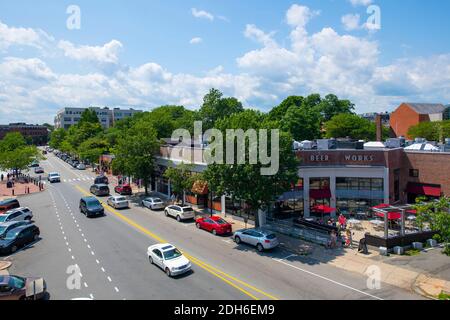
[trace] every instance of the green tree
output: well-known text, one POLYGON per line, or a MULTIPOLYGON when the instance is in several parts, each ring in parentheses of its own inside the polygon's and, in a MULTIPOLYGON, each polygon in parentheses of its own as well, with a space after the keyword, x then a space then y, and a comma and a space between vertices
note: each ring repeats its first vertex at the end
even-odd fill
POLYGON ((425 202, 421 199, 418 199, 418 203, 414 206, 418 213, 417 218, 417 222, 421 229, 427 224, 433 231, 437 231, 438 233, 435 237, 436 240, 444 244, 444 249, 443 253, 450 256, 450 198, 442 197, 439 201, 425 202))
POLYGON ((148 195, 148 185, 155 169, 155 155, 158 153, 160 144, 158 140, 156 131, 153 127, 146 124, 144 120, 136 123, 133 127, 126 131, 126 134, 119 138, 118 143, 113 150, 115 157, 113 164, 113 169, 126 175, 135 177, 143 180, 145 188, 145 194, 148 195))
POLYGON ((290 96, 284 100, 281 104, 275 107, 269 112, 268 116, 270 120, 279 120, 283 119, 287 112, 290 107, 295 106, 299 108, 301 107, 305 99, 301 96, 290 96))
POLYGON ((106 139, 99 136, 89 138, 89 139, 81 143, 78 149, 78 153, 81 159, 87 160, 91 163, 95 163, 99 160, 100 156, 108 152, 109 150, 109 145, 106 139))
MULTIPOLYGON (((281 132, 280 139, 279 160, 280 160, 278 172, 273 175, 267 176, 261 174, 261 169, 265 166, 258 160, 257 164, 250 164, 249 160, 250 140, 246 138, 245 164, 239 164, 237 160, 237 153, 235 152, 234 164, 210 164, 203 174, 203 178, 208 182, 209 190, 218 195, 231 195, 236 198, 245 201, 251 209, 257 211, 258 209, 267 208, 275 197, 290 189, 291 184, 298 180, 297 171, 298 162, 292 150, 292 138, 289 133, 281 132)), ((277 121, 267 121, 261 113, 253 110, 246 110, 246 111, 232 115, 219 121, 217 126, 225 135, 225 129, 241 129, 245 131, 249 129, 276 129, 277 121)), ((237 149, 236 140, 233 140, 234 147, 237 149)), ((224 145, 226 145, 226 138, 224 138, 224 145)), ((259 225, 258 216, 257 214, 256 218, 259 225)))
POLYGON ((353 114, 342 113, 335 116, 329 121, 325 125, 327 138, 342 138, 349 137, 354 139, 363 140, 372 140, 372 141, 376 139, 376 125, 370 121, 362 118, 357 115, 353 114))
POLYGON ((78 125, 85 123, 90 123, 94 124, 99 123, 100 125, 100 122, 96 112, 94 109, 88 108, 89 109, 85 109, 81 115, 80 120, 78 123, 78 125))
POLYGON ((291 134, 293 138, 297 141, 310 140, 316 139, 321 137, 321 116, 319 112, 315 109, 304 106, 300 107, 295 106, 291 106, 287 111, 284 117, 280 120, 281 129, 291 134))
POLYGON ((63 128, 61 128, 54 130, 51 134, 49 144, 49 146, 55 149, 59 149, 61 146, 62 142, 66 139, 67 133, 63 128))
POLYGON ((193 169, 193 165, 183 163, 175 167, 173 164, 165 171, 164 176, 170 180, 171 188, 172 192, 176 195, 177 199, 181 198, 184 206, 184 198, 183 196, 185 191, 191 190, 193 185, 195 178, 196 180, 196 175, 192 174, 193 169))
POLYGON ((348 100, 339 100, 337 96, 333 94, 328 94, 316 107, 323 117, 324 121, 329 121, 335 116, 341 114, 353 114, 354 110, 354 104, 348 100))
POLYGON ((410 127, 408 131, 408 136, 414 139, 417 138, 424 138, 428 140, 429 141, 438 141, 440 140, 440 136, 441 124, 438 122, 422 122, 415 126, 410 127))
POLYGON ((13 133, 8 133, 0 143, 0 168, 6 170, 11 169, 17 172, 20 170, 24 170, 35 160, 42 159, 42 156, 36 146, 32 145, 27 145, 25 138, 19 133, 15 132, 13 133))
POLYGON ((216 121, 230 116, 236 113, 242 112, 244 109, 241 102, 240 102, 235 98, 223 98, 223 94, 219 90, 212 88, 209 93, 205 95, 203 104, 200 110, 200 115, 203 120, 204 124, 203 126, 205 130, 212 128, 215 126, 216 121))

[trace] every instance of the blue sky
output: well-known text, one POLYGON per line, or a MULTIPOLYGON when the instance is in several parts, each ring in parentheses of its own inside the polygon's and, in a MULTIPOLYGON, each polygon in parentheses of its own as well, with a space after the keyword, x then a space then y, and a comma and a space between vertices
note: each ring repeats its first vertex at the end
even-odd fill
POLYGON ((358 112, 366 112, 391 110, 402 101, 420 101, 450 103, 450 44, 448 40, 450 21, 446 15, 450 10, 450 1, 388 0, 255 1, 219 0, 189 1, 185 0, 109 1, 38 1, 16 1, 0 2, 0 73, 5 75, 0 81, 0 122, 17 121, 51 121, 57 109, 64 106, 111 105, 134 106, 149 109, 161 104, 182 104, 190 108, 197 108, 209 87, 219 87, 225 94, 237 96, 248 107, 267 110, 291 94, 305 95, 315 92, 325 94, 331 92, 356 102, 358 112), (79 6, 81 13, 81 29, 71 31, 66 27, 67 7, 73 4, 79 6), (369 16, 366 11, 370 5, 378 6, 381 13, 380 30, 372 30, 364 25, 369 16))

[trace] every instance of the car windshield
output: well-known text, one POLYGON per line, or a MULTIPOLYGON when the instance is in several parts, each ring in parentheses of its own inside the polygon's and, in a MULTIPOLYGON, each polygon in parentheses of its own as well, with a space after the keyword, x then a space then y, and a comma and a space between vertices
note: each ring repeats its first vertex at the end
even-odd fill
POLYGON ((100 205, 100 203, 96 200, 89 200, 91 201, 87 201, 87 206, 90 207, 99 207, 100 205))
POLYGON ((107 191, 109 188, 107 186, 103 186, 98 188, 103 191, 107 191))
POLYGON ((0 234, 2 234, 6 231, 7 227, 3 226, 0 226, 0 234))
POLYGON ((272 240, 276 238, 276 235, 274 234, 270 234, 266 236, 267 239, 272 240))
POLYGON ((15 276, 11 276, 9 280, 9 281, 8 285, 13 288, 21 289, 25 287, 26 283, 26 280, 23 278, 15 276))
POLYGON ((184 213, 185 212, 190 212, 194 210, 191 208, 183 208, 184 213))
POLYGON ((153 199, 153 202, 156 203, 160 203, 163 201, 161 199, 157 198, 153 199))
POLYGON ((0 215, 0 223, 3 222, 5 222, 7 217, 6 215, 0 215))
POLYGON ((14 230, 9 231, 5 236, 5 239, 10 240, 15 239, 19 232, 19 231, 12 229, 14 230))
POLYGON ((177 258, 181 256, 182 255, 181 253, 178 249, 174 248, 174 249, 163 252, 165 260, 172 260, 177 258))
POLYGON ((228 222, 220 218, 214 221, 217 221, 215 222, 221 225, 229 224, 228 223, 228 222))
POLYGON ((116 201, 126 201, 126 198, 124 197, 120 197, 116 198, 116 201))

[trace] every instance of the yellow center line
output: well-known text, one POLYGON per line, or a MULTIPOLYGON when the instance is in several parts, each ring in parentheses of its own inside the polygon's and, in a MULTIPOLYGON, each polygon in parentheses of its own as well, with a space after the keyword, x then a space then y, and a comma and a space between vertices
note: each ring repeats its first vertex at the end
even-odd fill
MULTIPOLYGON (((201 260, 183 252, 185 256, 189 259, 196 265, 238 290, 255 300, 259 300, 256 296, 252 294, 243 288, 235 284, 228 279, 230 279, 267 297, 274 300, 278 300, 279 299, 258 289, 220 270, 209 265, 201 260)), ((167 243, 170 241, 167 241, 125 216, 120 213, 116 210, 102 203, 103 207, 127 223, 155 240, 160 243, 167 243)), ((77 185, 75 187, 83 194, 87 196, 92 196, 92 195, 77 185)))

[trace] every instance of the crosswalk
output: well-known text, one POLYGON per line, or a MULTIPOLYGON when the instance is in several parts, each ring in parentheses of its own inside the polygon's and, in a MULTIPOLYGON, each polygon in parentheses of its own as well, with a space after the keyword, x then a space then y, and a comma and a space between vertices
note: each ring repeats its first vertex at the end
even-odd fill
POLYGON ((62 179, 63 182, 69 182, 67 183, 73 182, 90 181, 96 180, 95 179, 95 177, 91 177, 83 176, 85 177, 70 179, 62 179))

